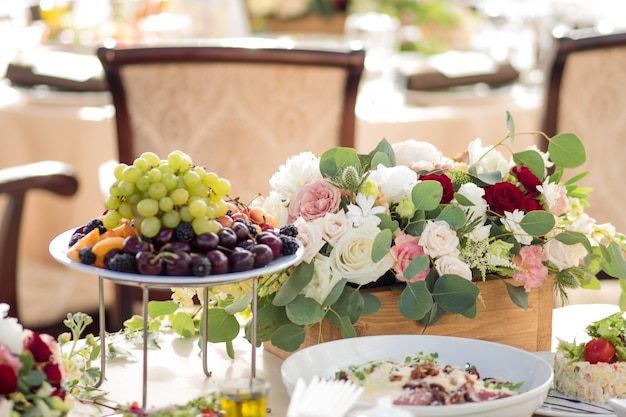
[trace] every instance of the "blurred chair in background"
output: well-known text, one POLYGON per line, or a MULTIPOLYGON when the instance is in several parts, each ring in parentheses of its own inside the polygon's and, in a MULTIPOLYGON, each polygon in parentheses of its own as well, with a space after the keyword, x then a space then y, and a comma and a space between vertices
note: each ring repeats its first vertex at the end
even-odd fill
MULTIPOLYGON (((2 222, 0 229, 0 302, 8 303, 11 308, 10 315, 16 317, 25 325, 32 329, 56 334, 68 330, 62 325, 62 321, 68 314, 80 311, 97 316, 99 304, 97 280, 87 280, 83 277, 73 277, 69 268, 59 265, 59 268, 38 268, 35 262, 19 262, 20 235, 23 218, 26 196, 42 191, 65 197, 71 197, 77 192, 79 185, 74 168, 66 163, 54 161, 44 161, 0 169, 0 197, 3 203, 2 222)), ((41 244, 47 246, 49 242, 42 240, 41 244)), ((93 323, 97 323, 96 316, 93 323)))
MULTIPOLYGON (((358 89, 364 66, 364 51, 343 46, 300 44, 290 41, 244 38, 203 44, 120 47, 102 47, 97 52, 103 66, 115 108, 119 161, 130 163, 143 152, 152 151, 164 158, 173 150, 180 150, 190 155, 195 163, 229 180, 232 185, 231 197, 240 197, 243 203, 250 203, 258 194, 265 195, 269 192, 269 179, 290 156, 306 151, 318 154, 333 146, 353 147, 355 134, 355 107, 358 89)), ((133 287, 121 287, 122 318, 130 314, 133 287)))
MULTIPOLYGON (((619 232, 626 233, 626 194, 623 189, 626 172, 623 155, 626 120, 623 116, 626 105, 626 33, 601 34, 591 30, 578 30, 556 40, 556 52, 549 72, 547 98, 542 130, 550 137, 558 133, 570 132, 578 135, 585 145, 587 156, 586 163, 579 171, 590 171, 589 175, 580 181, 581 185, 594 188, 589 199, 590 205, 585 211, 599 223, 612 223, 619 232)), ((604 302, 617 303, 621 293, 616 280, 602 280, 602 290, 572 293, 571 302, 604 302)))

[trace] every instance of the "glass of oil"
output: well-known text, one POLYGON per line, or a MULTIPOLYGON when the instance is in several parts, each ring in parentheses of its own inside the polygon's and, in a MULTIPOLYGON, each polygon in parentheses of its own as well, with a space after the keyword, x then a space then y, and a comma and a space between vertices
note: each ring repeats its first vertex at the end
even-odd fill
POLYGON ((224 380, 219 383, 220 400, 220 404, 225 417, 266 417, 267 401, 270 385, 269 381, 261 378, 237 378, 224 380))

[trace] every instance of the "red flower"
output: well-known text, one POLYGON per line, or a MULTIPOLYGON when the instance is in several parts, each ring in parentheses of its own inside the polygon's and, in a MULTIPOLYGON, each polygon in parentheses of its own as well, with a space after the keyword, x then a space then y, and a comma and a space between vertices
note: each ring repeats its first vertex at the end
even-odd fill
POLYGON ((516 175, 518 180, 525 188, 528 192, 533 194, 537 194, 538 192, 536 187, 542 184, 540 180, 536 177, 528 167, 524 166, 518 167, 516 166, 512 168, 512 173, 516 175))
POLYGON ((503 215, 505 211, 513 213, 514 209, 523 210, 525 200, 523 192, 513 184, 506 182, 501 182, 485 188, 485 199, 493 211, 501 215, 503 215))
POLYGON ((524 212, 528 212, 536 210, 543 210, 543 208, 540 203, 536 198, 531 195, 527 195, 524 200, 524 212))
POLYGON ((447 204, 451 202, 454 197, 454 188, 451 180, 444 174, 431 173, 429 174, 423 174, 419 176, 419 180, 425 181, 426 180, 431 180, 438 181, 442 186, 443 190, 443 194, 441 200, 441 204, 447 204))
POLYGON ((6 364, 0 364, 0 395, 7 395, 16 391, 17 390, 18 380, 17 375, 13 368, 6 364))
POLYGON ((34 358, 35 362, 39 363, 46 362, 50 361, 52 354, 50 347, 42 340, 40 334, 32 331, 31 337, 27 340, 26 349, 30 351, 34 358))

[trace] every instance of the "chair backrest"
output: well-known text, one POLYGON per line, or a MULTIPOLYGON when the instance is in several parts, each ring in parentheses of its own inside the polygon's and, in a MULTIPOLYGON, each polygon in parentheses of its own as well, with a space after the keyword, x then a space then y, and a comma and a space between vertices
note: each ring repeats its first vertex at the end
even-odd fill
POLYGON ((623 214, 623 209, 626 205, 626 195, 622 189, 626 172, 623 155, 626 124, 624 113, 626 106, 626 33, 600 34, 590 31, 579 30, 571 33, 566 37, 555 39, 555 53, 548 79, 546 103, 542 130, 551 137, 557 133, 569 132, 577 134, 586 146, 587 161, 580 171, 591 172, 579 183, 593 188, 589 201, 591 205, 585 210, 600 223, 610 222, 621 232, 626 232, 626 218, 623 214))
POLYGON ((345 47, 329 48, 312 47, 275 40, 250 38, 207 43, 155 45, 103 48, 98 50, 115 106, 119 160, 128 163, 145 151, 153 151, 163 157, 173 150, 178 149, 188 153, 194 161, 232 182, 233 196, 248 202, 257 194, 266 194, 269 190, 269 178, 288 157, 303 151, 311 151, 318 154, 333 146, 353 147, 355 132, 355 104, 364 62, 364 50, 345 47))
POLYGON ((78 181, 73 167, 65 163, 53 161, 43 161, 35 163, 0 169, 0 195, 5 201, 0 230, 0 301, 9 304, 11 316, 18 317, 19 310, 17 292, 17 275, 18 252, 23 210, 26 197, 28 193, 34 190, 44 190, 62 196, 72 196, 78 191, 78 181))

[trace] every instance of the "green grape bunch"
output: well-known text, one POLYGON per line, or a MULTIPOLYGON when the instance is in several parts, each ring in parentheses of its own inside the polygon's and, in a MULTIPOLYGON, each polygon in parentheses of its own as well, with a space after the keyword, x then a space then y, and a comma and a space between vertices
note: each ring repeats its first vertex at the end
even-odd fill
POLYGON ((224 199, 231 191, 230 181, 194 164, 190 156, 177 149, 168 155, 167 159, 160 159, 158 155, 152 152, 144 152, 130 165, 120 162, 114 169, 115 182, 109 187, 109 194, 105 201, 106 212, 103 218, 103 223, 106 228, 111 229, 119 225, 123 219, 134 220, 135 226, 141 234, 149 238, 156 236, 162 227, 174 228, 181 222, 191 223, 196 234, 220 231, 218 218, 227 214, 228 208, 224 199))

